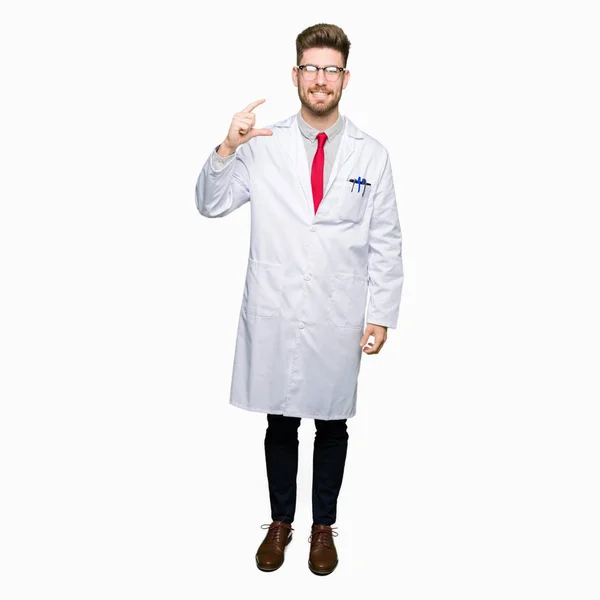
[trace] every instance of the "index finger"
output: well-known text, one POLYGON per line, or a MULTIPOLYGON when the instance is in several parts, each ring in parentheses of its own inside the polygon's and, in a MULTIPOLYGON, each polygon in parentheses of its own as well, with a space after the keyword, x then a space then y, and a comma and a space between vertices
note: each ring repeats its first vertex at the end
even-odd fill
POLYGON ((251 111, 257 106, 262 103, 266 101, 266 99, 261 99, 256 101, 255 101, 247 105, 245 109, 241 112, 247 112, 251 111))

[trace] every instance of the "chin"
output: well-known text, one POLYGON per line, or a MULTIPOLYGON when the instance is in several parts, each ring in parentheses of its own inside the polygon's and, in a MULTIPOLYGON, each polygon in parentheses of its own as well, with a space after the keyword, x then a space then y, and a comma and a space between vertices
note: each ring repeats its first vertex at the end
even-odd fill
POLYGON ((313 111, 317 114, 322 115, 326 114, 332 111, 335 107, 333 106, 328 106, 320 105, 322 106, 313 107, 313 111))
POLYGON ((314 102, 309 99, 302 101, 302 104, 307 108, 316 114, 321 115, 330 112, 335 109, 338 103, 334 98, 331 98, 326 101, 318 101, 314 102))

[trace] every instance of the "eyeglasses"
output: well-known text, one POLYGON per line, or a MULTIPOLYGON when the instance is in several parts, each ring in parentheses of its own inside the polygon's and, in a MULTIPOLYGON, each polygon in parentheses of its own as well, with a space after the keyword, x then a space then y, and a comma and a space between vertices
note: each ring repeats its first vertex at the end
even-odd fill
POLYGON ((319 70, 323 70, 327 81, 337 81, 339 78, 341 73, 347 70, 343 67, 339 67, 334 65, 324 67, 320 67, 313 65, 297 65, 297 67, 302 73, 305 80, 310 81, 316 79, 319 70))

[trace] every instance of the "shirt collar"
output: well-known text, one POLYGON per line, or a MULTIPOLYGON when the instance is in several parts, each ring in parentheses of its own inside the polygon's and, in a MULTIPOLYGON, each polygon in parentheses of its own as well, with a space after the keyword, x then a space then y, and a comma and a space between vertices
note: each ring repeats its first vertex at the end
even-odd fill
MULTIPOLYGON (((320 131, 307 123, 303 118, 301 114, 301 110, 299 110, 297 114, 297 120, 300 130, 305 137, 309 139, 312 144, 316 141, 316 136, 320 131)), ((344 128, 344 116, 338 112, 338 118, 335 123, 328 128, 325 132, 327 135, 327 140, 329 141, 339 133, 344 128)))

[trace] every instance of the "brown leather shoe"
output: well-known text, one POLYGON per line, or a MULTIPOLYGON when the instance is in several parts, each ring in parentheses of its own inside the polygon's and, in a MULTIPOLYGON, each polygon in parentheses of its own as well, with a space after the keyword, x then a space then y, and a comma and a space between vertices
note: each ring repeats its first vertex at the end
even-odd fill
POLYGON ((258 568, 263 571, 273 571, 279 568, 284 562, 284 554, 285 548, 292 538, 292 533, 293 529, 290 524, 280 521, 273 521, 270 525, 266 524, 260 526, 263 529, 268 528, 268 531, 256 554, 256 563, 258 568))
POLYGON ((311 530, 311 534, 309 541, 311 544, 308 565, 310 570, 314 573, 320 575, 326 575, 332 572, 338 564, 338 558, 336 549, 333 541, 333 537, 338 535, 331 526, 325 525, 313 524, 311 530))

